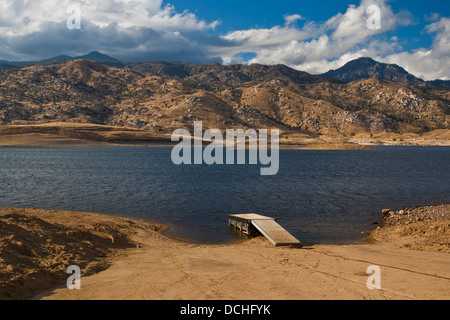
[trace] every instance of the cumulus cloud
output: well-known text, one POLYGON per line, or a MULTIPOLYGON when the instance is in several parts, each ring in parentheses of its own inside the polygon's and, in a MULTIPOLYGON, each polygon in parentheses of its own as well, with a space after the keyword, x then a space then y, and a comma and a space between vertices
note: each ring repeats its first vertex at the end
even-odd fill
POLYGON ((327 71, 332 67, 338 67, 354 58, 366 55, 376 55, 385 50, 391 50, 393 43, 383 43, 377 40, 377 36, 395 28, 400 24, 407 24, 407 18, 406 14, 395 14, 385 0, 362 0, 359 6, 350 5, 345 13, 339 13, 323 23, 307 22, 300 30, 289 22, 301 17, 288 16, 285 26, 277 26, 270 29, 257 29, 231 32, 223 37, 223 38, 237 43, 237 50, 254 51, 257 55, 250 63, 276 64, 281 63, 286 64, 295 68, 313 73, 322 73, 327 71), (367 10, 373 4, 377 4, 381 11, 381 30, 368 29, 367 24, 369 16, 367 10))
POLYGON ((298 14, 294 14, 290 15, 285 15, 284 17, 286 26, 287 24, 288 26, 293 24, 300 20, 304 20, 305 18, 298 14))
POLYGON ((29 28, 30 24, 36 27, 38 27, 45 23, 52 22, 58 23, 66 20, 68 16, 67 9, 70 5, 78 5, 81 10, 83 19, 91 24, 104 27, 114 23, 123 28, 132 27, 146 27, 154 29, 176 29, 181 27, 187 30, 202 30, 215 27, 218 22, 207 23, 198 19, 194 14, 187 11, 180 13, 176 12, 175 7, 169 4, 163 7, 163 0, 143 0, 139 1, 131 0, 82 0, 78 1, 66 0, 3 0, 0 4, 0 15, 2 23, 0 27, 6 28, 9 34, 23 34, 39 30, 29 28), (28 23, 23 23, 25 19, 28 23))
POLYGON ((398 37, 391 34, 399 27, 417 24, 416 18, 406 11, 394 12, 387 0, 361 0, 360 5, 350 5, 345 13, 339 13, 323 22, 307 21, 300 29, 293 24, 304 17, 297 15, 291 15, 285 16, 286 25, 265 29, 254 29, 233 31, 221 37, 234 45, 221 52, 225 61, 233 61, 233 54, 244 51, 249 52, 255 52, 255 57, 248 63, 277 64, 285 64, 297 69, 316 74, 324 73, 331 69, 337 69, 352 60, 362 57, 371 57, 379 61, 398 64, 411 73, 426 80, 443 79, 450 77, 450 19, 433 14, 424 18, 431 24, 426 27, 425 31, 433 37, 433 46, 429 48, 423 48, 410 52, 404 51, 398 37), (367 22, 371 14, 367 8, 375 4, 380 8, 381 16, 381 27, 378 31, 368 28, 367 22))
POLYGON ((319 22, 307 19, 299 13, 284 15, 284 23, 270 28, 253 28, 233 31, 221 35, 216 30, 220 20, 206 21, 189 11, 179 12, 172 4, 164 5, 162 0, 56 0, 1 0, 0 5, 0 59, 17 61, 42 59, 61 54, 80 55, 97 50, 124 61, 145 61, 158 60, 194 62, 285 64, 294 68, 316 74, 340 67, 351 60, 364 56, 388 63, 397 63, 413 74, 427 80, 450 77, 450 19, 434 13, 423 18, 430 24, 424 31, 433 38, 433 47, 407 52, 402 49, 403 41, 393 33, 400 27, 416 23, 408 11, 394 12, 388 0, 363 0, 357 5, 350 5, 345 12, 338 13, 327 20, 319 22), (68 17, 67 8, 72 4, 79 4, 81 11, 81 30, 68 30, 66 23, 68 17), (381 30, 368 28, 367 21, 371 13, 366 10, 375 4, 381 9, 381 30))
POLYGON ((174 6, 170 5, 163 6, 162 0, 83 0, 79 2, 65 0, 41 0, 37 1, 21 0, 3 0, 0 4, 0 55, 2 59, 15 60, 26 60, 47 58, 59 54, 68 54, 73 55, 84 54, 90 51, 99 50, 127 61, 157 60, 189 60, 193 62, 221 61, 220 57, 213 57, 206 51, 207 43, 211 43, 205 31, 216 28, 218 21, 207 22, 198 18, 190 11, 177 12, 174 6), (67 28, 67 20, 70 15, 67 10, 71 4, 78 4, 81 12, 81 30, 71 30, 67 28))
POLYGON ((390 55, 384 58, 386 62, 399 64, 405 68, 409 72, 426 80, 443 79, 450 80, 450 18, 440 18, 438 21, 431 24, 426 27, 426 31, 432 35, 433 35, 433 44, 431 49, 422 48, 414 51, 415 52, 402 52, 390 55))

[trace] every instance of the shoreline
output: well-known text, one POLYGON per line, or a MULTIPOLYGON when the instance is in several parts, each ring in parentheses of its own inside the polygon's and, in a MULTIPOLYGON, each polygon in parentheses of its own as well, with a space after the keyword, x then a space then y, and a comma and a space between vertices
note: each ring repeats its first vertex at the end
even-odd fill
MULTIPOLYGON (((124 147, 122 148, 133 147, 155 148, 159 147, 164 148, 171 148, 177 145, 178 143, 163 142, 145 143, 131 143, 133 142, 119 143, 105 142, 86 140, 82 140, 71 143, 51 143, 45 142, 41 143, 25 142, 17 142, 12 144, 8 144, 1 140, 6 136, 0 136, 0 149, 3 148, 99 148, 103 147, 105 148, 124 147)), ((406 148, 419 147, 429 147, 446 148, 450 147, 450 140, 447 144, 391 144, 386 142, 378 144, 341 143, 317 143, 295 144, 280 144, 279 150, 292 150, 327 151, 375 151, 377 147, 402 147, 406 148)), ((204 147, 208 145, 208 143, 204 143, 204 147)), ((246 149, 249 149, 247 145, 246 149)))
MULTIPOLYGON (((148 131, 134 128, 106 126, 102 125, 71 123, 62 123, 56 122, 45 124, 15 125, 6 125, 0 126, 0 147, 98 147, 102 146, 119 147, 135 146, 162 147, 173 147, 179 142, 172 142, 170 133, 148 131)), ((350 136, 336 134, 308 135, 292 132, 280 132, 280 149, 286 150, 298 149, 303 150, 372 150, 377 146, 450 146, 450 129, 440 129, 423 133, 379 133, 375 134, 361 133, 350 136)), ((204 141, 204 145, 208 145, 209 141, 204 141)))
MULTIPOLYGON (((359 145, 354 144, 347 146, 342 146, 331 144, 326 144, 322 145, 280 145, 278 150, 294 150, 317 151, 376 151, 376 147, 390 147, 413 148, 424 148, 428 147, 441 148, 449 148, 450 144, 448 145, 393 145, 389 144, 359 145)), ((74 144, 64 145, 53 144, 39 145, 38 144, 34 145, 0 145, 0 149, 5 148, 78 148, 112 148, 119 147, 128 148, 132 147, 155 148, 172 148, 177 145, 165 144, 114 144, 94 144, 78 145, 74 144)), ((238 148, 234 148, 235 150, 239 150, 238 148)), ((249 151, 249 148, 245 149, 249 151)))
POLYGON ((209 245, 197 244, 163 234, 168 225, 158 223, 99 214, 31 209, 0 208, 0 280, 0 299, 57 299, 166 300, 237 300, 368 299, 450 299, 450 247, 450 205, 407 209, 408 214, 392 212, 384 216, 382 225, 370 233, 366 240, 357 244, 335 245, 305 245, 303 249, 277 248, 261 237, 224 245, 209 245), (64 285, 68 276, 64 269, 73 264, 79 264, 82 270, 82 290, 69 291, 64 285), (376 264, 380 266, 384 275, 382 290, 367 290, 367 266, 376 264))

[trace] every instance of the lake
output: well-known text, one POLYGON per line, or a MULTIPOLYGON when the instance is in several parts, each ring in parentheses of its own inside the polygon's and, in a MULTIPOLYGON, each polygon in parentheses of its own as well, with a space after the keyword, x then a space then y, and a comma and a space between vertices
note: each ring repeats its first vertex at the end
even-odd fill
POLYGON ((228 214, 255 213, 278 218, 278 222, 302 242, 313 243, 350 243, 361 239, 380 222, 382 208, 399 209, 406 207, 450 203, 450 147, 379 147, 374 151, 332 151, 280 150, 280 170, 276 176, 260 176, 260 165, 206 165, 176 166, 171 162, 171 147, 54 147, 20 148, 0 147, 0 206, 96 212, 166 223, 171 227, 166 233, 200 243, 227 243, 242 237, 228 227, 228 214))

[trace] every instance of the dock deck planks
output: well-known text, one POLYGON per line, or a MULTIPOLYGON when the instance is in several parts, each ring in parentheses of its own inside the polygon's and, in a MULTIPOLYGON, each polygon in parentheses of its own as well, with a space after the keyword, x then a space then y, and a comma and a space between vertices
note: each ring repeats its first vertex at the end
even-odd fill
POLYGON ((301 242, 294 237, 287 231, 276 222, 276 219, 256 214, 241 214, 239 215, 230 215, 229 220, 231 225, 232 225, 239 229, 244 233, 251 234, 251 225, 255 228, 264 236, 275 246, 300 246, 301 242))

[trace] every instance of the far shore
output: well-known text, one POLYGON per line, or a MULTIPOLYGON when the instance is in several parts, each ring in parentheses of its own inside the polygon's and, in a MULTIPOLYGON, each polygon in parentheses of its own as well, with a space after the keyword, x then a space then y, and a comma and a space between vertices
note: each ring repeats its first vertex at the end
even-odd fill
MULTIPOLYGON (((70 138, 65 136, 46 134, 22 134, 18 135, 0 135, 0 148, 5 147, 175 147, 178 143, 163 139, 154 141, 148 140, 138 141, 131 140, 116 142, 111 142, 94 140, 70 138)), ((374 150, 378 146, 403 146, 407 147, 416 146, 450 147, 450 140, 441 141, 438 143, 426 140, 419 143, 393 143, 384 141, 380 141, 372 143, 357 142, 342 142, 338 140, 333 142, 321 141, 306 141, 302 143, 294 144, 280 142, 279 150, 356 150, 369 151, 374 150)), ((210 144, 208 142, 203 142, 204 147, 210 144)), ((249 148, 247 142, 246 149, 249 148)))
MULTIPOLYGON (((170 134, 153 132, 131 128, 113 127, 100 125, 69 123, 50 123, 35 125, 14 125, 0 126, 0 147, 75 147, 80 146, 84 147, 107 146, 129 146, 170 147, 175 146, 179 142, 172 142, 170 134)), ((378 145, 397 146, 450 146, 450 130, 436 130, 422 134, 412 133, 397 134, 393 133, 368 134, 361 133, 350 136, 340 135, 318 135, 314 137, 303 134, 293 133, 280 133, 280 149, 329 150, 372 150, 378 145)), ((210 142, 204 141, 205 146, 210 142)))
POLYGON ((381 225, 370 233, 369 237, 360 244, 346 245, 305 245, 301 248, 275 248, 263 236, 228 245, 200 245, 162 235, 167 226, 157 223, 99 214, 31 209, 0 208, 0 299, 99 300, 269 300, 370 299, 379 300, 450 299, 450 204, 430 207, 411 208, 400 211, 384 210, 381 225), (82 270, 82 290, 68 290, 65 284, 68 277, 66 267, 77 264, 82 270), (367 286, 368 268, 375 265, 381 268, 381 290, 369 290, 367 286))

